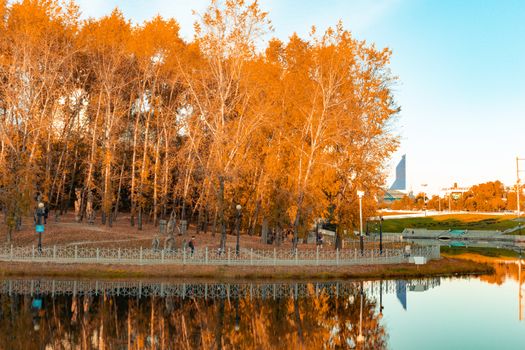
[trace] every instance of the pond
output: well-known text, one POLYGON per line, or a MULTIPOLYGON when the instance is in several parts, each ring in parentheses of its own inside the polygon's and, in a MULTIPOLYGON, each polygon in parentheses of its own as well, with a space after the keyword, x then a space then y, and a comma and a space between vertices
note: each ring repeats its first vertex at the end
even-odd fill
POLYGON ((220 282, 216 281, 147 280, 128 281, 28 279, 0 280, 0 344, 2 349, 281 349, 355 348, 360 349, 525 349, 525 324, 523 320, 525 285, 517 282, 525 279, 516 263, 496 265, 496 274, 489 276, 462 278, 437 278, 416 280, 283 282, 279 281, 220 282))

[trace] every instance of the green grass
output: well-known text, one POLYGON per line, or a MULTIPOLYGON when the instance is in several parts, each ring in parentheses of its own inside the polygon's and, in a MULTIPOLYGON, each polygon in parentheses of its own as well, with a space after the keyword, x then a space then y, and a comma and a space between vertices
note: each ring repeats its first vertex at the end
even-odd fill
POLYGON ((520 255, 516 251, 509 249, 500 248, 478 247, 453 247, 441 246, 441 253, 453 256, 454 255, 469 254, 476 254, 484 256, 496 258, 507 257, 517 258, 520 255))
MULTIPOLYGON (((446 230, 450 229, 469 230, 498 230, 503 231, 516 226, 518 224, 509 216, 485 216, 477 215, 475 216, 467 214, 463 215, 460 214, 456 215, 410 218, 394 219, 383 220, 383 232, 401 232, 406 228, 425 228, 431 230, 446 230)), ((525 228, 522 233, 525 234, 525 228)))

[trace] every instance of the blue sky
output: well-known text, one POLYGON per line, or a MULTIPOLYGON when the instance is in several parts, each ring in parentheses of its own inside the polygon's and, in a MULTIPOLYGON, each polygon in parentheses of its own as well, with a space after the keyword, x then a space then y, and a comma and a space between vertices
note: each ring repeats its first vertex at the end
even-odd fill
MULTIPOLYGON (((407 153, 408 186, 417 192, 423 183, 428 184, 428 191, 435 193, 457 181, 461 187, 498 179, 510 186, 516 182, 516 156, 525 157, 525 1, 519 0, 301 0, 260 0, 260 6, 269 13, 275 30, 273 35, 284 40, 294 32, 306 38, 312 24, 322 29, 341 21, 358 38, 393 50, 391 71, 400 78, 394 92, 402 111, 397 120, 395 130, 401 137, 401 148, 390 163, 391 173, 402 154, 407 153)), ((117 5, 127 17, 138 23, 157 14, 167 17, 173 17, 181 24, 183 36, 190 40, 192 36, 193 10, 201 11, 207 6, 208 0, 130 0, 126 1, 78 0, 84 17, 97 17, 108 13, 117 5)), ((520 164, 525 168, 525 161, 520 164)))

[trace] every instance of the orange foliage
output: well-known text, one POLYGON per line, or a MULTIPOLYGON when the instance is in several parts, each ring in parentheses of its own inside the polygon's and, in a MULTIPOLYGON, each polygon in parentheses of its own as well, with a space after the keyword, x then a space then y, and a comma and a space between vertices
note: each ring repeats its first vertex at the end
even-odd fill
POLYGON ((1 2, 0 77, 1 144, 0 163, 8 166, 0 175, 1 184, 7 189, 0 201, 17 220, 33 206, 37 195, 55 209, 65 210, 75 202, 79 221, 93 208, 109 226, 119 210, 131 210, 131 223, 162 219, 192 220, 220 227, 223 240, 227 228, 235 219, 237 202, 243 207, 242 226, 251 233, 259 230, 264 221, 277 230, 293 229, 296 237, 303 236, 315 220, 322 219, 339 225, 339 232, 352 231, 357 221, 357 189, 366 190, 365 213, 372 213, 377 204, 375 200, 384 182, 383 164, 397 147, 397 137, 390 132, 392 118, 398 111, 390 88, 394 80, 388 69, 391 52, 355 39, 340 23, 320 34, 313 31, 308 39, 293 35, 286 43, 272 38, 264 51, 258 51, 264 34, 271 30, 268 14, 260 9, 257 2, 213 0, 196 23, 196 37, 191 43, 180 39, 178 22, 158 16, 135 26, 117 9, 102 18, 80 21, 76 4, 53 0, 27 0, 11 3, 1 2), (15 198, 14 193, 20 193, 25 198, 15 198))

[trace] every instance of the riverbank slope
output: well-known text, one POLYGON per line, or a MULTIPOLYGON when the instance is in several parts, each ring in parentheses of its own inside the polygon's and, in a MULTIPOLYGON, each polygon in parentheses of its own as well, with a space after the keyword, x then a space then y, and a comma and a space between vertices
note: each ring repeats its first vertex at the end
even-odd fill
POLYGON ((65 264, 6 262, 0 262, 0 277, 22 277, 27 276, 87 278, 200 278, 229 279, 233 278, 246 279, 332 279, 383 278, 416 278, 440 276, 474 275, 489 274, 493 272, 493 268, 486 264, 469 260, 446 258, 431 261, 424 265, 405 264, 377 265, 327 266, 278 266, 274 267, 230 266, 148 265, 137 266, 102 264, 65 264))

